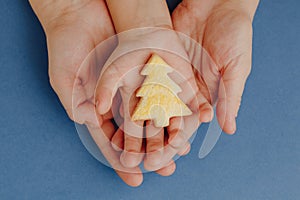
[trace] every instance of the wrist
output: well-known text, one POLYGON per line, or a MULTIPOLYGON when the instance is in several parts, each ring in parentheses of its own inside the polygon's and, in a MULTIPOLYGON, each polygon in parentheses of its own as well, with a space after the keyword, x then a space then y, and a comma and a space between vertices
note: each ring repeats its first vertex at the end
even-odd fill
POLYGON ((51 24, 55 24, 55 21, 61 17, 64 16, 70 15, 70 13, 74 13, 80 9, 83 6, 89 2, 89 0, 80 0, 76 1, 68 0, 42 0, 44 1, 38 0, 29 0, 30 5, 31 4, 32 8, 36 14, 44 29, 51 29, 51 24))
POLYGON ((117 33, 125 31, 136 28, 151 27, 159 27, 172 28, 172 23, 169 11, 165 0, 127 0, 124 6, 124 1, 114 0, 106 0, 107 4, 109 10, 117 33))
POLYGON ((178 37, 176 33, 173 29, 171 29, 168 27, 162 27, 164 26, 159 27, 155 27, 151 26, 153 27, 146 27, 136 28, 125 31, 118 33, 118 39, 119 45, 124 46, 128 46, 128 44, 133 45, 133 44, 139 46, 148 46, 155 42, 160 41, 159 43, 161 44, 167 41, 175 41, 175 39, 173 39, 178 37))
POLYGON ((130 21, 130 23, 125 23, 122 25, 120 27, 118 32, 120 32, 138 28, 142 28, 153 27, 162 28, 173 29, 172 21, 171 21, 170 17, 166 16, 147 16, 139 18, 130 21))

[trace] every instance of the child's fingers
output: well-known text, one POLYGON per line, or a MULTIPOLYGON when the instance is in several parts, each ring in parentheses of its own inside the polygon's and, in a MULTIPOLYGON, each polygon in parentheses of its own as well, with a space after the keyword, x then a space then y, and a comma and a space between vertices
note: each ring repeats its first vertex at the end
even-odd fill
POLYGON ((114 149, 114 150, 118 151, 122 151, 124 148, 124 137, 123 126, 119 127, 115 134, 113 136, 111 140, 112 144, 112 146, 114 149))
MULTIPOLYGON (((102 125, 101 126, 101 127, 103 131, 103 136, 107 136, 106 137, 107 140, 111 140, 115 133, 115 128, 113 124, 112 124, 110 120, 105 120, 107 121, 104 121, 102 125)), ((90 126, 89 124, 88 126, 90 126)))
POLYGON ((144 152, 142 152, 143 138, 143 122, 139 123, 139 129, 138 127, 132 128, 133 123, 136 127, 136 124, 125 120, 124 123, 124 150, 121 155, 121 162, 125 167, 129 167, 129 168, 138 166, 141 162, 144 156, 144 152))
POLYGON ((147 121, 146 126, 146 157, 144 161, 144 165, 145 169, 149 168, 146 166, 155 166, 159 164, 160 164, 162 157, 164 145, 164 128, 158 128, 153 125, 150 121, 147 121))
POLYGON ((169 137, 168 138, 168 145, 170 145, 175 149, 179 150, 185 143, 187 139, 185 134, 184 131, 184 122, 183 117, 175 117, 170 119, 170 124, 167 128, 169 137))
POLYGON ((169 137, 168 136, 168 141, 165 141, 164 147, 163 149, 163 153, 160 159, 161 161, 155 165, 148 162, 145 162, 145 168, 150 171, 154 171, 162 168, 168 165, 168 164, 172 159, 178 152, 181 149, 188 139, 183 131, 184 129, 184 122, 182 117, 175 117, 170 119, 170 124, 167 128, 168 133, 169 137))
POLYGON ((144 78, 140 74, 140 70, 147 60, 149 55, 148 56, 147 51, 131 52, 127 52, 123 55, 121 50, 117 50, 112 55, 109 60, 109 65, 104 68, 98 81, 95 96, 97 109, 100 114, 106 113, 110 109, 112 102, 112 100, 116 93, 119 87, 125 86, 124 88, 132 87, 131 88, 139 86, 144 78))
POLYGON ((143 176, 141 171, 139 167, 131 168, 127 168, 123 166, 120 162, 120 160, 119 156, 117 152, 113 150, 110 139, 106 136, 111 135, 113 135, 115 130, 113 129, 112 128, 112 124, 109 124, 109 121, 105 121, 107 122, 102 125, 102 128, 92 126, 94 127, 87 126, 88 129, 93 139, 110 165, 117 173, 124 182, 131 186, 136 186, 140 185, 143 180, 143 176))
MULTIPOLYGON (((121 162, 124 166, 129 167, 134 167, 140 164, 144 156, 144 152, 142 152, 143 134, 143 123, 145 122, 141 121, 135 122, 131 121, 131 118, 128 106, 126 108, 124 105, 124 131, 124 150, 121 155, 121 162)), ((126 103, 126 96, 124 99, 126 103)))
POLYGON ((109 111, 102 116, 102 117, 104 121, 106 120, 110 120, 114 117, 113 116, 112 110, 109 110, 109 111))
POLYGON ((174 143, 165 145, 163 154, 162 161, 160 165, 156 166, 151 169, 152 171, 157 170, 161 168, 166 166, 173 158, 186 144, 191 137, 195 132, 199 126, 199 119, 198 114, 193 114, 193 115, 185 117, 184 118, 184 129, 180 130, 180 128, 178 128, 179 120, 177 120, 173 123, 177 125, 172 127, 167 131, 173 132, 175 136, 171 137, 176 137, 179 133, 178 129, 181 132, 180 138, 181 148, 180 147, 176 147, 174 143))
MULTIPOLYGON (((188 151, 187 143, 188 144, 189 143, 188 141, 196 131, 200 124, 198 116, 198 113, 195 113, 190 116, 184 117, 184 129, 180 130, 180 129, 176 129, 176 125, 173 129, 168 130, 168 132, 170 131, 172 136, 170 136, 174 138, 173 140, 178 137, 179 135, 180 139, 180 146, 175 146, 173 141, 173 144, 171 144, 167 145, 164 149, 164 152, 163 163, 167 163, 168 162, 177 154, 181 154, 183 150, 182 149, 186 147, 186 151, 188 151), (175 133, 174 134, 174 129, 175 131, 175 133), (175 130, 179 130, 180 131, 177 131, 175 130), (174 136, 172 135, 173 133, 174 135, 174 136)), ((174 124, 178 124, 178 120, 177 122, 174 124)), ((170 143, 172 141, 171 139, 170 143)))
POLYGON ((135 96, 131 96, 134 94, 134 88, 132 88, 124 86, 120 90, 123 102, 122 101, 123 106, 124 128, 123 133, 124 131, 124 150, 122 154, 121 155, 121 162, 124 166, 129 167, 134 167, 140 164, 144 156, 144 151, 142 150, 143 142, 143 137, 144 137, 143 133, 144 129, 143 126, 144 122, 142 121, 138 121, 136 122, 132 121, 131 117, 131 113, 132 113, 138 100, 135 96))

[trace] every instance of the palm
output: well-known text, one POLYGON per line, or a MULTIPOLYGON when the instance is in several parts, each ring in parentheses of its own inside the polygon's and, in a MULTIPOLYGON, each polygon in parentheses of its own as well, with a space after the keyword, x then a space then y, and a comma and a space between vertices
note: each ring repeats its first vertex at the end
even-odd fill
POLYGON ((221 4, 211 9, 206 10, 207 15, 203 15, 197 19, 195 24, 193 19, 189 24, 185 23, 188 22, 187 18, 193 18, 193 17, 187 8, 179 5, 173 14, 173 19, 176 30, 186 34, 197 41, 207 52, 217 67, 217 72, 221 72, 232 62, 242 56, 248 56, 251 51, 248 46, 251 46, 251 41, 247 40, 251 35, 251 25, 248 19, 244 17, 240 13, 227 9, 225 5, 221 4))
MULTIPOLYGON (((57 18, 50 23, 51 30, 46 30, 48 39, 49 59, 49 72, 51 83, 60 98, 70 117, 73 119, 74 115, 72 105, 72 91, 78 88, 75 92, 77 96, 73 97, 74 109, 81 110, 76 106, 81 105, 82 109, 87 106, 91 107, 87 101, 93 99, 93 94, 96 83, 96 79, 91 78, 88 73, 90 69, 82 69, 93 66, 84 66, 83 65, 79 73, 79 69, 83 62, 98 44, 114 34, 114 29, 112 24, 104 2, 102 1, 90 1, 89 3, 72 10, 68 11, 57 18)), ((78 119, 75 121, 83 122, 85 115, 77 113, 83 119, 78 119)))
MULTIPOLYGON (((140 86, 144 78, 140 73, 141 69, 154 52, 165 60, 174 69, 174 73, 169 74, 172 79, 184 90, 178 95, 184 102, 190 105, 195 104, 194 107, 198 106, 201 100, 197 98, 198 89, 194 79, 194 75, 190 64, 185 59, 186 53, 178 37, 172 30, 159 28, 147 28, 141 33, 140 29, 129 31, 119 35, 119 44, 107 62, 105 70, 103 70, 97 86, 97 91, 98 109, 99 113, 106 113, 112 106, 112 100, 118 87, 122 98, 122 112, 123 120, 120 120, 120 130, 112 137, 112 143, 120 150, 124 150, 121 156, 121 161, 125 167, 131 167, 136 166, 142 161, 144 154, 144 150, 147 154, 145 160, 144 165, 147 170, 152 171, 168 165, 173 156, 183 148, 187 149, 188 146, 187 141, 198 126, 198 118, 196 112, 191 116, 183 119, 179 118, 173 118, 165 133, 163 129, 156 128, 148 122, 145 132, 143 126, 144 122, 140 121, 136 123, 131 121, 131 115, 138 99, 134 98, 136 89, 140 86), (184 131, 186 138, 183 138, 181 129, 183 128, 178 125, 184 123, 188 124, 184 131), (147 145, 143 145, 143 138, 144 132, 146 136, 145 141, 147 145), (165 140, 165 135, 169 136, 170 140, 165 140), (165 155, 160 155, 163 149, 165 155)), ((175 165, 172 161, 170 165, 175 165)))
MULTIPOLYGON (((197 74, 199 82, 200 88, 207 88, 203 92, 208 99, 212 102, 214 102, 218 94, 220 99, 220 90, 223 90, 231 95, 235 95, 237 99, 233 101, 240 101, 240 96, 243 94, 232 94, 231 88, 224 84, 226 79, 236 80, 245 78, 250 71, 251 56, 252 29, 250 17, 248 17, 237 9, 235 10, 233 5, 229 5, 226 1, 218 1, 218 3, 211 3, 207 2, 200 6, 198 13, 193 14, 188 7, 182 4, 177 7, 173 14, 173 22, 176 30, 184 33, 199 43, 206 51, 211 63, 207 66, 203 65, 202 69, 208 66, 212 66, 210 70, 206 70, 200 69, 201 74, 197 74), (223 79, 223 83, 219 83, 221 76, 223 79)), ((239 107, 235 105, 231 112, 233 111, 235 116, 239 107)), ((232 132, 232 130, 228 130, 228 132, 232 132)), ((243 85, 239 87, 243 88, 243 85)))
POLYGON ((90 2, 77 8, 78 9, 73 9, 62 14, 56 19, 51 23, 51 30, 47 31, 47 34, 51 42, 61 51, 55 54, 63 53, 58 59, 64 62, 66 68, 73 70, 77 70, 83 59, 85 59, 89 52, 95 48, 97 44, 101 42, 114 34, 114 29, 109 15, 105 3, 102 1, 88 1, 90 2), (69 62, 73 61, 73 63, 69 62))

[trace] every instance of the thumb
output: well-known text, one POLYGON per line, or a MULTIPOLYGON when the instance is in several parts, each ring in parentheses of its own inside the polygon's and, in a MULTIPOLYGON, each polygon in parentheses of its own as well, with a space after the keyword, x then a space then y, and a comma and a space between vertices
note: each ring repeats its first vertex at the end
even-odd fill
POLYGON ((242 96, 247 78, 249 76, 251 68, 251 55, 250 59, 245 56, 241 56, 237 58, 236 57, 235 61, 231 62, 223 71, 220 82, 219 87, 217 107, 217 112, 216 112, 219 123, 224 132, 229 134, 233 134, 236 130, 236 119, 240 105, 242 96))
MULTIPOLYGON (((49 73, 50 83, 57 95, 71 120, 81 124, 86 121, 86 117, 80 114, 79 109, 84 110, 88 110, 83 108, 86 104, 90 108, 92 108, 92 104, 87 101, 93 93, 96 82, 92 77, 91 71, 95 65, 94 60, 95 55, 90 53, 93 48, 93 43, 90 41, 86 42, 86 39, 82 39, 83 42, 73 43, 77 35, 75 35, 66 31, 54 31, 47 34, 47 42, 49 58, 49 73), (89 54, 89 59, 86 59, 89 54)), ((84 111, 87 115, 90 112, 84 111)))
POLYGON ((118 48, 113 52, 111 56, 107 62, 108 64, 103 67, 101 74, 98 80, 97 86, 95 92, 95 99, 97 111, 100 115, 107 113, 110 109, 112 107, 113 99, 117 92, 120 87, 124 86, 124 88, 133 88, 139 85, 144 78, 140 75, 140 71, 144 64, 149 58, 148 51, 143 51, 143 50, 136 52, 130 52, 125 55, 121 55, 122 51, 121 52, 118 48))
POLYGON ((120 72, 118 72, 117 67, 113 66, 116 64, 112 63, 109 67, 107 67, 98 81, 95 93, 96 102, 96 106, 97 110, 100 115, 107 113, 110 109, 112 105, 113 99, 116 94, 119 87, 120 87, 121 81, 122 76, 120 72))
POLYGON ((52 72, 55 70, 50 70, 49 77, 51 86, 57 95, 59 99, 66 111, 69 117, 73 122, 74 120, 72 105, 72 92, 75 79, 69 77, 74 77, 71 75, 72 76, 68 76, 68 74, 63 72, 64 71, 57 70, 57 71, 61 73, 57 73, 56 74, 56 69, 54 73, 52 72))
POLYGON ((80 124, 89 123, 94 125, 98 125, 98 120, 95 114, 94 110, 94 104, 87 99, 86 92, 86 88, 84 88, 82 84, 82 80, 78 77, 73 79, 72 73, 65 73, 64 74, 62 70, 61 76, 56 76, 50 73, 50 81, 51 85, 59 98, 68 115, 71 120, 80 124), (56 77, 57 78, 53 78, 53 76, 56 77))

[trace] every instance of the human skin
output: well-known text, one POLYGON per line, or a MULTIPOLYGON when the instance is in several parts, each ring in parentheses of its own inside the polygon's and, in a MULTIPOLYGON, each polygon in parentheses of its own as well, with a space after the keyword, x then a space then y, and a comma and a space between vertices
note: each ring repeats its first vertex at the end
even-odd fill
MULTIPOLYGON (((50 81, 52 86, 58 95, 67 112, 71 119, 77 116, 75 120, 80 123, 92 124, 90 130, 94 129, 93 124, 97 123, 90 113, 94 112, 93 92, 90 92, 85 99, 80 99, 76 106, 75 111, 72 106, 72 92, 74 84, 88 91, 95 87, 95 82, 88 84, 82 85, 82 81, 86 77, 77 77, 76 74, 82 62, 88 54, 99 43, 115 33, 109 16, 104 1, 75 1, 68 0, 46 1, 30 0, 32 6, 43 26, 46 33, 49 55, 49 71, 50 81)), ((188 35, 196 40, 205 47, 220 68, 216 73, 220 73, 225 81, 227 88, 226 92, 218 91, 221 95, 229 93, 218 105, 218 115, 220 123, 225 124, 223 128, 226 132, 230 133, 235 131, 235 117, 237 113, 237 109, 246 78, 250 70, 251 62, 251 47, 252 35, 250 34, 252 29, 251 24, 258 1, 240 3, 220 1, 210 1, 196 0, 199 2, 191 1, 184 1, 175 11, 172 18, 175 29, 188 35), (214 33, 212 29, 219 30, 221 24, 226 22, 227 18, 227 24, 233 24, 224 29, 225 34, 214 33), (223 47, 227 47, 228 52, 233 52, 227 56, 223 56, 226 48, 218 48, 218 44, 223 47), (206 36, 211 34, 213 38, 204 37, 204 32, 206 36), (229 108, 225 108, 224 103, 229 104, 229 108), (232 40, 231 36, 240 36, 232 40), (229 60, 237 64, 229 64, 229 60), (223 38, 222 40, 223 35, 231 39, 223 38), (241 41, 242 46, 237 45, 241 41), (221 21, 220 23, 209 23, 221 21), (221 42, 225 40, 225 45, 221 42), (233 14, 228 11, 234 11, 233 14), (241 20, 237 19, 242 16, 241 20)), ((120 177, 128 184, 132 186, 138 186, 142 181, 142 175, 137 169, 131 173, 121 171, 117 171, 120 177)), ((112 125, 106 116, 110 116, 105 113, 100 117, 105 128, 113 136, 116 130, 112 130, 112 125)), ((157 172, 163 175, 170 175, 174 170, 176 166, 172 165, 157 172)), ((207 99, 213 101, 208 94, 207 99)), ((210 90, 219 90, 219 88, 213 88, 210 90)), ((198 81, 198 85, 204 84, 198 81)))
POLYGON ((147 121, 146 131, 145 146, 143 146, 143 122, 136 122, 140 125, 135 126, 136 123, 131 120, 132 109, 130 111, 128 103, 137 86, 141 84, 138 72, 123 81, 122 78, 137 66, 144 65, 153 53, 160 55, 168 64, 184 76, 185 81, 181 82, 181 87, 185 88, 190 85, 195 94, 186 94, 189 92, 184 91, 182 96, 188 97, 185 103, 190 103, 197 96, 199 100, 195 107, 202 112, 201 119, 206 122, 210 120, 212 115, 212 108, 205 98, 201 98, 194 76, 191 65, 182 58, 186 53, 182 44, 173 29, 170 15, 165 0, 159 0, 152 1, 144 0, 128 0, 125 5, 116 0, 106 0, 116 30, 119 35, 119 44, 109 60, 104 72, 99 80, 96 91, 96 102, 98 113, 101 114, 106 113, 111 107, 112 100, 116 93, 117 89, 119 89, 124 103, 122 104, 125 111, 123 128, 116 133, 112 139, 114 146, 118 149, 124 148, 120 158, 123 165, 130 168, 139 165, 144 160, 144 167, 148 170, 153 171, 168 166, 175 168, 175 164, 171 159, 177 153, 181 155, 188 152, 190 147, 187 135, 191 136, 190 132, 194 132, 194 130, 185 133, 188 129, 183 130, 179 127, 178 118, 171 119, 166 133, 163 129, 156 128, 147 121), (169 139, 165 141, 165 135, 169 135, 169 139), (165 50, 174 52, 172 53, 163 51, 165 50), (147 48, 150 43, 152 48, 147 48), (130 52, 135 49, 140 50, 130 52))
MULTIPOLYGON (((49 58, 49 77, 51 85, 57 94, 67 113, 70 118, 80 124, 86 124, 96 142, 99 146, 104 142, 100 139, 111 137, 116 132, 111 121, 112 116, 108 112, 103 115, 98 116, 98 121, 95 116, 94 110, 95 106, 94 101, 94 92, 96 85, 96 80, 89 79, 89 73, 83 73, 77 74, 78 70, 89 53, 100 43, 115 34, 114 28, 105 3, 103 0, 83 0, 79 1, 65 0, 46 0, 42 1, 36 0, 29 0, 30 4, 37 15, 45 31, 47 42, 49 58), (105 137, 99 133, 99 124, 105 132, 105 137), (74 97, 72 92, 74 88, 78 91, 74 97)), ((131 186, 137 186, 142 183, 143 177, 139 168, 131 169, 116 167, 121 165, 118 157, 116 158, 114 150, 107 149, 109 160, 116 165, 111 167, 118 168, 116 172, 122 179, 126 183, 131 186)), ((156 172, 164 176, 171 174, 175 169, 171 167, 158 170, 156 172)), ((113 43, 111 48, 115 48, 113 43)))
MULTIPOLYGON (((202 74, 198 73, 194 74, 197 78, 199 87, 208 100, 213 104, 218 97, 217 106, 217 117, 220 125, 225 133, 232 134, 236 131, 236 119, 240 105, 245 83, 251 70, 252 40, 252 23, 259 0, 244 1, 232 0, 183 0, 174 11, 172 15, 173 24, 175 30, 183 33, 195 40, 205 49, 215 65, 203 65, 201 70, 202 74), (209 69, 209 66, 216 66, 209 69)), ((187 44, 186 47, 189 55, 194 55, 199 56, 194 51, 192 47, 187 44)))

